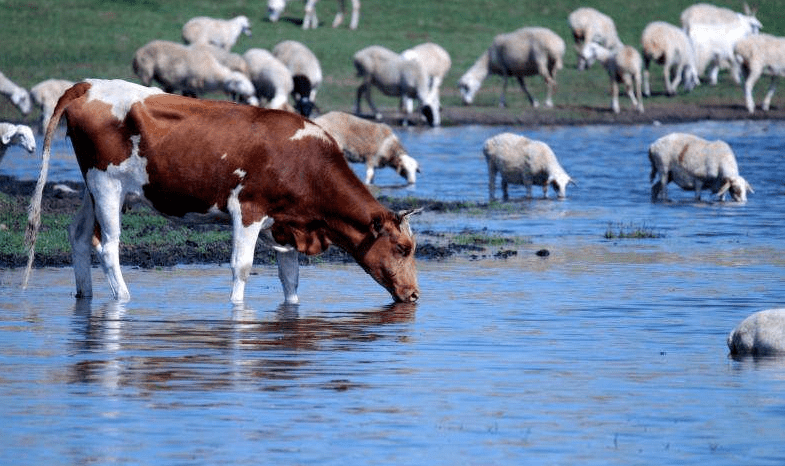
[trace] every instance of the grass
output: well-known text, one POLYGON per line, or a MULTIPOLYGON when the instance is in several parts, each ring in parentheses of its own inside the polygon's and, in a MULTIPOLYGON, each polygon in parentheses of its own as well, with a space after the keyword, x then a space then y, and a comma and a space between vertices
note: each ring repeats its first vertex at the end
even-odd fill
MULTIPOLYGON (((281 40, 292 39, 305 42, 320 59, 326 79, 317 99, 322 110, 352 110, 358 82, 350 59, 356 51, 368 45, 379 44, 398 51, 426 41, 438 42, 451 53, 453 66, 443 85, 442 100, 445 107, 462 105, 456 84, 458 79, 488 46, 495 35, 525 26, 543 26, 554 30, 568 44, 564 68, 558 75, 559 88, 555 97, 556 111, 575 112, 575 118, 580 120, 580 108, 587 106, 606 106, 608 88, 606 72, 597 65, 585 72, 575 70, 576 59, 566 18, 571 11, 585 4, 584 0, 555 0, 548 2, 509 0, 466 0, 405 2, 364 2, 358 30, 328 27, 336 7, 333 1, 321 1, 316 8, 324 26, 304 32, 299 26, 304 2, 290 2, 280 22, 267 22, 265 2, 261 0, 229 0, 218 2, 210 0, 0 0, 0 15, 3 19, 0 37, 4 52, 0 56, 0 71, 19 85, 29 88, 45 79, 119 78, 137 82, 130 65, 134 51, 153 38, 180 41, 181 26, 191 17, 201 15, 229 18, 242 13, 252 21, 253 37, 240 37, 234 51, 241 53, 252 47, 269 49, 281 40)), ((678 25, 679 13, 692 1, 630 2, 626 0, 598 0, 591 5, 614 18, 623 42, 639 47, 640 33, 648 22, 661 19, 678 25)), ((701 86, 690 94, 677 97, 686 101, 740 104, 740 90, 728 78, 715 87, 701 86)), ((780 13, 780 2, 759 2, 758 16, 764 24, 764 31, 777 35, 785 35, 785 16, 780 13)), ((475 107, 496 108, 502 79, 490 76, 477 96, 475 107)), ((6 98, 0 98, 0 121, 36 122, 37 112, 24 117, 6 98)), ((528 106, 521 92, 516 89, 508 95, 508 112, 515 112, 528 106)), ((652 69, 654 94, 663 92, 659 68, 656 64, 652 69)), ((397 101, 375 93, 377 104, 383 108, 397 108, 397 101)), ((529 85, 535 95, 542 96, 545 84, 537 77, 529 85)), ((715 0, 715 4, 741 10, 741 2, 734 0, 715 0)), ((651 98, 649 102, 668 102, 662 95, 651 98)))
POLYGON ((664 235, 659 234, 653 229, 645 225, 625 224, 609 224, 604 234, 604 239, 653 239, 660 238, 664 235))

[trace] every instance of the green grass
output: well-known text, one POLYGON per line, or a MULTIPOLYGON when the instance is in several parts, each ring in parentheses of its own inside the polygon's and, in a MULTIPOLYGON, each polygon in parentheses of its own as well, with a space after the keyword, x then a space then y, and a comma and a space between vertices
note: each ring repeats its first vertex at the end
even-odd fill
MULTIPOLYGON (((240 37, 234 51, 241 53, 251 47, 270 48, 281 40, 292 39, 305 42, 320 59, 326 79, 317 101, 323 110, 352 110, 358 82, 350 59, 356 51, 368 45, 379 44, 399 51, 425 41, 438 42, 451 53, 453 66, 442 88, 443 106, 461 106, 456 81, 488 46, 495 35, 525 26, 544 26, 553 30, 568 43, 564 69, 557 76, 559 86, 555 99, 556 105, 573 107, 606 105, 608 88, 606 72, 597 66, 583 73, 575 69, 576 60, 566 19, 571 11, 586 4, 584 0, 554 0, 547 2, 511 0, 444 0, 384 2, 368 0, 363 4, 359 29, 329 28, 336 6, 334 1, 324 0, 316 6, 323 26, 315 30, 303 31, 297 24, 302 17, 303 2, 289 2, 282 21, 270 24, 266 19, 266 1, 257 0, 0 0, 0 42, 4 45, 0 58, 0 71, 18 84, 28 88, 45 79, 119 78, 137 82, 130 65, 134 50, 153 39, 180 40, 181 25, 193 16, 204 15, 227 18, 240 14, 248 16, 252 23, 253 37, 240 37)), ((590 4, 614 18, 621 38, 626 43, 639 47, 640 33, 648 22, 661 19, 678 25, 680 12, 692 1, 631 2, 627 0, 599 0, 590 4)), ((677 97, 692 102, 706 101, 741 104, 741 93, 737 86, 724 76, 717 87, 701 86, 691 94, 677 97)), ((765 32, 785 36, 785 15, 781 14, 781 1, 756 2, 765 32)), ((496 108, 501 78, 490 76, 479 93, 474 106, 496 108)), ((25 117, 4 98, 0 98, 0 120, 35 122, 37 112, 25 117)), ((508 111, 513 112, 529 105, 516 88, 508 97, 508 111)), ((397 100, 374 93, 377 104, 384 108, 397 108, 397 100)), ((659 68, 656 64, 652 69, 654 94, 663 91, 659 68)), ((531 91, 540 97, 545 92, 542 79, 529 79, 531 91)), ((741 10, 741 2, 734 0, 715 0, 715 4, 741 10)), ((657 95, 648 102, 667 102, 667 97, 657 95)), ((552 111, 576 111, 558 108, 552 111)))
POLYGON ((645 225, 625 224, 616 224, 618 225, 609 224, 604 234, 604 239, 653 239, 660 238, 664 235, 658 233, 653 229, 645 225))

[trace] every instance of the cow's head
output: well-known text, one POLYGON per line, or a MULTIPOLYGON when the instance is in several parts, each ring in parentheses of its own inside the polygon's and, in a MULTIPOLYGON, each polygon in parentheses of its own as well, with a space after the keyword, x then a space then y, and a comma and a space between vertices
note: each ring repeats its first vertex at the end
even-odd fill
POLYGON ((384 215, 373 219, 370 228, 370 234, 367 240, 368 244, 358 262, 376 281, 388 290, 397 302, 415 302, 419 297, 419 289, 414 255, 416 244, 414 236, 409 226, 408 217, 419 210, 394 213, 389 211, 384 215))
POLYGON ((724 183, 717 193, 718 197, 723 198, 726 193, 730 192, 732 198, 737 202, 747 202, 747 193, 755 193, 751 186, 742 176, 733 176, 725 179, 724 183))

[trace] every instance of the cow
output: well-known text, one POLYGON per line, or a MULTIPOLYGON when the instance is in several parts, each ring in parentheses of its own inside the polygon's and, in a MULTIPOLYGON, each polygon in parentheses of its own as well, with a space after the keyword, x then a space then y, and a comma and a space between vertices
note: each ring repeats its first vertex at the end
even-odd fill
POLYGON ((416 243, 408 223, 409 212, 392 212, 378 202, 351 170, 335 140, 319 126, 296 114, 227 102, 193 99, 122 81, 90 79, 72 86, 60 99, 45 134, 41 173, 31 202, 27 230, 29 257, 22 285, 26 287, 34 257, 35 238, 40 224, 41 198, 47 172, 52 138, 61 116, 66 117, 68 131, 86 186, 82 207, 68 229, 72 252, 77 297, 92 297, 90 269, 91 247, 95 248, 110 285, 113 298, 123 302, 131 298, 119 268, 120 213, 126 195, 140 196, 163 215, 174 217, 190 215, 222 216, 231 222, 233 247, 230 264, 234 278, 230 298, 235 303, 243 302, 246 282, 251 270, 255 245, 260 234, 276 250, 279 274, 286 303, 298 303, 298 253, 319 254, 332 243, 344 249, 399 302, 414 302, 419 298, 414 252, 416 243))

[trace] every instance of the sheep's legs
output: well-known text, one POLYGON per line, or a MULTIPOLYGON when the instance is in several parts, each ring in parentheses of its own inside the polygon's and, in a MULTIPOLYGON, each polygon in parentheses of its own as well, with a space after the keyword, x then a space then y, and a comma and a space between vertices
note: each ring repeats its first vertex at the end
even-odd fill
POLYGON ((612 109, 614 113, 620 113, 620 110, 618 96, 619 88, 618 84, 614 78, 611 82, 612 109))
POLYGON ((762 102, 761 106, 763 111, 768 111, 770 107, 770 103, 772 99, 774 93, 776 89, 776 76, 772 74, 770 85, 768 90, 762 102))
POLYGON ((492 201, 495 199, 495 187, 496 177, 497 173, 494 165, 488 159, 488 174, 489 178, 488 182, 489 190, 489 200, 492 201))
MULTIPOLYGON (((539 107, 539 103, 530 93, 527 88, 525 84, 524 78, 522 76, 518 76, 517 78, 519 82, 521 88, 526 95, 530 102, 532 106, 536 108, 539 107)), ((546 106, 549 99, 550 101, 550 96, 546 101, 546 106)), ((550 106, 552 106, 552 102, 551 104, 550 106)))
MULTIPOLYGON (((759 69, 755 69, 753 70, 749 70, 749 74, 747 76, 744 84, 745 100, 747 109, 749 113, 753 113, 755 108, 754 100, 752 94, 754 86, 757 81, 760 77, 763 72, 759 69)), ((773 77, 772 79, 772 85, 773 83, 773 77)))
POLYGON ((369 106, 376 119, 381 119, 382 115, 378 111, 373 103, 371 99, 371 86, 369 82, 364 82, 358 89, 357 94, 355 110, 355 114, 360 115, 361 111, 361 100, 364 94, 369 106))

